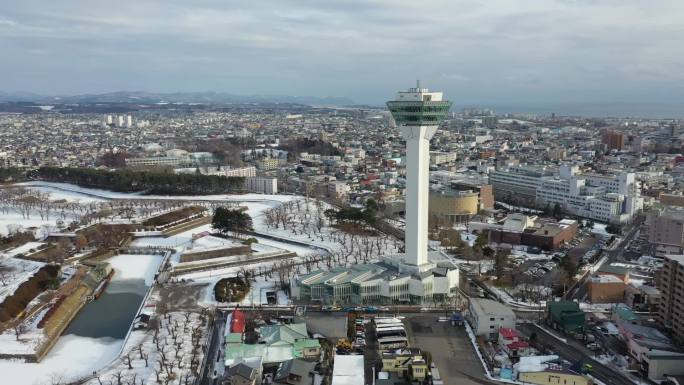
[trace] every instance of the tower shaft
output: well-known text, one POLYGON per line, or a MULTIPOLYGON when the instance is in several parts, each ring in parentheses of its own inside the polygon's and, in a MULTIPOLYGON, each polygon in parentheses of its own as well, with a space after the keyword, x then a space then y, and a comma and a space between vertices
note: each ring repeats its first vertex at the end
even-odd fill
POLYGON ((429 171, 430 151, 429 142, 438 126, 405 126, 401 128, 403 138, 406 140, 406 192, 405 201, 406 205, 405 212, 405 260, 408 264, 418 266, 425 265, 428 261, 427 254, 428 250, 429 180, 429 171))

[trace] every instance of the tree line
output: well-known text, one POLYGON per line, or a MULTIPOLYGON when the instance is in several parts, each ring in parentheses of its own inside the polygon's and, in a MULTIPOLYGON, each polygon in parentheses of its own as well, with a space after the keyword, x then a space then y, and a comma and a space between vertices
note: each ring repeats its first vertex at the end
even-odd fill
POLYGON ((150 194, 181 195, 195 195, 233 193, 244 192, 244 177, 229 177, 212 175, 190 174, 177 174, 165 172, 151 171, 116 170, 112 171, 96 169, 82 168, 41 167, 34 172, 37 179, 54 182, 63 182, 75 184, 82 187, 98 188, 121 192, 138 192, 143 191, 150 194))

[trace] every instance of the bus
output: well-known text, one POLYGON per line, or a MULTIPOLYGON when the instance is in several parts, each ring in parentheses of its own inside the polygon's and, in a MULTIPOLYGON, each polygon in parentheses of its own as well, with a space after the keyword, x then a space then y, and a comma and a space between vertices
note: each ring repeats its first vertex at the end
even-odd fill
POLYGON ((401 323, 403 322, 399 319, 394 317, 375 317, 374 320, 375 324, 377 325, 381 324, 394 323, 401 323))
POLYGON ((375 325, 376 329, 379 329, 391 327, 403 327, 403 323, 386 323, 382 324, 377 324, 375 325))
POLYGON ((385 337, 379 338, 377 343, 379 351, 404 348, 408 346, 408 342, 406 337, 398 336, 393 336, 389 337, 385 337))
POLYGON ((389 328, 380 330, 376 330, 376 335, 378 338, 392 336, 401 336, 405 337, 406 335, 405 329, 402 327, 399 327, 395 328, 389 328))

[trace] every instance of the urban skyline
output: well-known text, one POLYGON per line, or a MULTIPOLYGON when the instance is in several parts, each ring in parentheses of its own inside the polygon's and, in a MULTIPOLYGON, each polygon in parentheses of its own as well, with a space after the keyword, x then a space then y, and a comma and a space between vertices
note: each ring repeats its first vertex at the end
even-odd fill
POLYGON ((80 0, 9 0, 0 5, 0 281, 0 374, 11 385, 601 385, 684 384, 684 149, 683 2, 659 0, 265 0, 261 2, 222 0, 120 0, 114 3, 80 0))

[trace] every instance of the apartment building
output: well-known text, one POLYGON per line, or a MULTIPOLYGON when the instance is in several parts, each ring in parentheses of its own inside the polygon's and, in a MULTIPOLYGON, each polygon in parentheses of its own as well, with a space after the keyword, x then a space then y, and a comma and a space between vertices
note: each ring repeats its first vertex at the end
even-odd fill
POLYGON ((279 167, 279 159, 275 158, 264 158, 262 159, 258 159, 256 162, 256 167, 261 170, 273 170, 279 167))
POLYGON ((654 255, 659 256, 663 256, 667 254, 680 254, 684 253, 684 208, 680 207, 667 206, 662 208, 651 210, 648 215, 647 221, 648 227, 648 240, 654 255))
POLYGON ((277 178, 263 177, 249 177, 245 179, 245 188, 248 192, 262 194, 278 194, 278 183, 277 178))
POLYGON ((680 341, 684 341, 684 255, 665 255, 664 260, 664 264, 661 270, 661 277, 659 283, 659 289, 661 293, 660 302, 658 309, 658 319, 661 324, 672 331, 674 337, 680 341))
POLYGON ((625 137, 623 133, 617 131, 611 130, 604 130, 602 134, 602 143, 606 145, 609 150, 613 150, 614 149, 619 151, 624 149, 625 145, 625 137))

